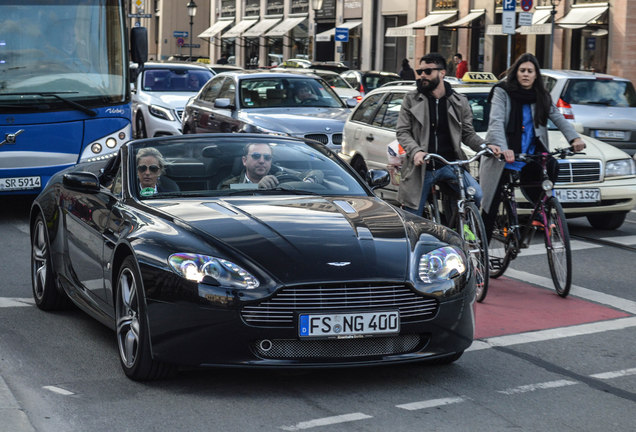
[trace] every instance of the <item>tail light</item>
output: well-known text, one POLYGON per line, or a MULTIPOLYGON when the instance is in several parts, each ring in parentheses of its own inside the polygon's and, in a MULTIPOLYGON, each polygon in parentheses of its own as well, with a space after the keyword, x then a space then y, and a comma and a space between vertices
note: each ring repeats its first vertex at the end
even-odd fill
POLYGON ((363 96, 359 96, 361 95, 355 97, 355 98, 359 103, 363 98, 363 96))
POLYGON ((571 105, 563 100, 564 99, 559 98, 556 105, 559 110, 566 119, 570 120, 574 120, 574 114, 573 114, 571 105))

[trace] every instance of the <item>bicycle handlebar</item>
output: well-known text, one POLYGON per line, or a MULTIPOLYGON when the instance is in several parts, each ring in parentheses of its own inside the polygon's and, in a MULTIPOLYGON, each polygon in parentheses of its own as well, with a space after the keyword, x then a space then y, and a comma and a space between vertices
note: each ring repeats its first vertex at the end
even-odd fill
POLYGON ((427 153, 425 157, 424 156, 424 161, 428 161, 432 158, 436 159, 442 162, 447 165, 454 165, 461 166, 469 164, 475 161, 485 154, 490 153, 492 154, 492 150, 488 148, 484 148, 478 152, 472 157, 466 160, 458 160, 451 162, 445 159, 444 157, 434 153, 427 153))
POLYGON ((535 154, 531 154, 525 153, 515 154, 515 160, 520 161, 526 162, 530 160, 535 160, 543 158, 549 155, 552 156, 559 155, 559 159, 564 159, 568 156, 571 156, 575 154, 585 154, 582 152, 575 152, 572 146, 556 149, 552 151, 547 152, 543 152, 535 154))

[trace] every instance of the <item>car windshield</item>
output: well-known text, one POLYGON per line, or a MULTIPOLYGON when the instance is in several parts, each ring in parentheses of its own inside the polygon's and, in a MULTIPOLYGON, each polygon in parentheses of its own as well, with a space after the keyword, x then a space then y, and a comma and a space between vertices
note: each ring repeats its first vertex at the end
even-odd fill
POLYGON ((390 82, 400 80, 399 76, 379 74, 368 74, 363 76, 363 85, 367 92, 368 92, 390 82))
POLYGON ((144 91, 149 92, 198 92, 203 85, 213 76, 212 72, 203 69, 163 68, 151 68, 144 71, 141 84, 144 91))
POLYGON ((466 92, 464 94, 468 99, 473 115, 473 126, 476 132, 487 132, 489 119, 490 106, 487 102, 488 97, 488 93, 472 93, 466 92))
POLYGON ((353 89, 340 75, 336 74, 327 74, 316 72, 316 74, 326 81, 332 88, 342 88, 353 89))
POLYGON ((242 79, 240 83, 240 93, 241 107, 246 108, 310 107, 342 108, 346 106, 329 86, 324 86, 322 81, 307 77, 292 78, 282 77, 271 78, 256 78, 242 79))
POLYGON ((332 196, 366 196, 370 194, 344 163, 322 145, 284 138, 240 134, 236 137, 220 136, 205 136, 169 137, 159 140, 137 142, 129 145, 129 170, 131 193, 143 199, 204 196, 219 197, 241 195, 309 195, 332 196), (258 180, 267 175, 272 175, 277 179, 274 184, 259 187, 258 180))
POLYGON ((623 80, 599 79, 569 79, 560 99, 570 104, 593 105, 598 105, 622 107, 636 107, 636 93, 631 82, 623 80))

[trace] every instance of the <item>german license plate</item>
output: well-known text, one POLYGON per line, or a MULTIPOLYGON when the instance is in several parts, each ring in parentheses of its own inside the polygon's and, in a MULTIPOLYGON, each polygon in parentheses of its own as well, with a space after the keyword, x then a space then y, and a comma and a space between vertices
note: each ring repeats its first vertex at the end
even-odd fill
POLYGON ((596 138, 601 138, 620 139, 624 139, 625 137, 625 132, 623 131, 609 130, 596 130, 596 138))
POLYGON ((339 314, 299 314, 299 337, 338 337, 370 335, 387 334, 394 334, 399 333, 400 329, 399 311, 390 311, 386 312, 370 312, 339 314))
POLYGON ((556 196, 560 202, 567 203, 600 202, 600 190, 591 188, 589 189, 554 189, 554 196, 556 196))
POLYGON ((29 177, 20 177, 4 178, 0 178, 0 191, 23 190, 36 189, 41 187, 41 178, 38 176, 33 176, 29 177))

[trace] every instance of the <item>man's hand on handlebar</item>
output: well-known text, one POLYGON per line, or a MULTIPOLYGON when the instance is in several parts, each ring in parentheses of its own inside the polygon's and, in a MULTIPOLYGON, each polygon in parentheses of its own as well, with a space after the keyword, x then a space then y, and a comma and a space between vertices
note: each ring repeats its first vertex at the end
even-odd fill
POLYGON ((415 166, 423 165, 425 162, 425 158, 427 155, 427 153, 423 151, 420 151, 416 153, 413 160, 415 166))

